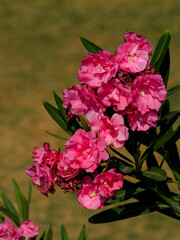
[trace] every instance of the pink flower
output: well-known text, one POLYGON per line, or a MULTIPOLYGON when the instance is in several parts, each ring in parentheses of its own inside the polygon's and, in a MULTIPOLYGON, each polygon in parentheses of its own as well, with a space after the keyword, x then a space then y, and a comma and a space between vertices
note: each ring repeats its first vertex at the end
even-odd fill
POLYGON ((50 144, 46 142, 45 142, 41 148, 35 147, 34 150, 33 155, 34 161, 40 163, 38 164, 43 164, 45 162, 49 164, 49 165, 53 165, 54 164, 58 161, 58 157, 60 150, 58 152, 55 150, 50 150, 50 144))
POLYGON ((25 239, 32 238, 38 235, 39 233, 39 226, 34 224, 32 221, 28 220, 20 224, 19 229, 18 227, 17 232, 21 237, 25 237, 25 239))
POLYGON ((51 167, 48 166, 47 163, 44 163, 44 165, 40 165, 38 162, 34 162, 34 166, 32 167, 27 167, 26 170, 25 169, 27 175, 31 177, 31 180, 33 184, 38 186, 38 188, 42 194, 47 195, 49 194, 47 193, 54 193, 55 191, 54 186, 56 181, 56 177, 54 174, 55 170, 53 166, 51 167))
POLYGON ((3 223, 0 224, 0 239, 5 240, 18 240, 21 238, 17 235, 16 230, 16 228, 15 227, 7 217, 3 222, 3 223))
POLYGON ((99 99, 103 104, 104 106, 109 107, 113 107, 115 111, 124 110, 129 104, 132 100, 131 93, 131 87, 122 83, 119 79, 115 78, 103 85, 99 88, 98 87, 97 94, 99 99))
POLYGON ((132 131, 135 131, 137 129, 139 131, 146 131, 151 127, 156 127, 158 119, 158 117, 157 112, 152 110, 143 114, 141 112, 137 111, 134 110, 128 117, 128 121, 130 125, 132 131))
POLYGON ((77 197, 80 204, 85 208, 90 209, 94 209, 92 210, 98 209, 103 207, 106 200, 106 198, 105 198, 99 194, 98 190, 97 185, 94 184, 92 180, 89 176, 86 176, 83 180, 82 186, 79 191, 77 197))
POLYGON ((129 136, 128 132, 128 128, 124 125, 124 120, 122 116, 116 113, 114 114, 113 115, 110 119, 102 114, 95 113, 94 111, 90 111, 86 116, 90 124, 93 131, 98 135, 100 139, 103 139, 106 143, 107 145, 111 145, 115 147, 115 148, 119 148, 124 145, 126 140, 128 140, 128 136, 129 136))
POLYGON ((67 166, 66 159, 65 154, 65 150, 60 156, 60 159, 57 165, 57 175, 66 180, 67 182, 70 178, 71 179, 77 176, 80 172, 80 170, 79 169, 75 169, 71 168, 68 164, 67 166))
POLYGON ((124 44, 121 44, 118 48, 114 57, 114 61, 119 64, 120 69, 132 73, 137 73, 142 71, 145 70, 146 67, 149 62, 148 59, 148 52, 147 52, 143 50, 139 49, 139 44, 135 43, 128 42, 124 44))
POLYGON ((127 34, 123 36, 123 37, 125 41, 125 42, 129 42, 138 44, 140 46, 137 48, 145 51, 149 54, 151 54, 153 47, 154 46, 150 45, 145 37, 141 35, 138 35, 134 32, 127 32, 127 34))
POLYGON ((83 59, 81 63, 81 67, 78 71, 78 75, 79 75, 78 79, 82 84, 86 84, 90 86, 95 88, 100 86, 104 83, 107 83, 110 79, 116 75, 118 67, 116 63, 113 62, 112 57, 113 55, 108 52, 104 50, 100 51, 96 54, 90 53, 83 59))
POLYGON ((83 169, 88 172, 92 172, 98 167, 99 163, 103 160, 103 161, 107 160, 109 156, 105 148, 106 148, 106 143, 102 140, 96 138, 96 135, 94 131, 86 132, 82 129, 78 129, 73 136, 69 138, 65 145, 66 147, 66 153, 65 151, 64 156, 66 159, 66 163, 70 168, 77 169, 83 169))
POLYGON ((158 111, 160 107, 162 102, 165 98, 167 92, 164 84, 161 75, 141 75, 137 77, 136 77, 133 83, 133 87, 132 96, 133 97, 132 106, 136 108, 143 114, 150 111, 150 110, 154 110, 158 111))
POLYGON ((97 185, 98 191, 100 195, 108 199, 113 197, 116 191, 121 189, 123 185, 124 181, 123 175, 120 173, 116 173, 116 169, 110 169, 109 171, 103 172, 96 176, 94 180, 94 184, 97 185))
POLYGON ((82 114, 86 114, 89 110, 93 109, 95 111, 100 111, 101 108, 102 110, 102 105, 97 101, 95 96, 94 93, 81 85, 77 85, 70 88, 63 90, 63 96, 64 94, 63 102, 64 100, 63 107, 68 109, 68 117, 73 117, 71 116, 82 114))

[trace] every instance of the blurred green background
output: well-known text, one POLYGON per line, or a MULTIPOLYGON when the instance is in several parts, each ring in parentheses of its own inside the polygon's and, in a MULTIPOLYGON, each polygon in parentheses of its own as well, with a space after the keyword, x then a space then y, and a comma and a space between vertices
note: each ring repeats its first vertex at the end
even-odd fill
MULTIPOLYGON (((53 103, 53 89, 62 96, 62 89, 77 84, 77 70, 80 66, 80 62, 87 53, 79 40, 79 36, 85 37, 110 52, 114 52, 123 41, 121 37, 128 31, 134 31, 147 37, 149 42, 155 46, 161 35, 166 29, 170 29, 172 33, 171 52, 171 73, 168 88, 179 83, 180 73, 180 0, 167 1, 159 0, 151 0, 147 1, 139 0, 119 0, 109 1, 101 0, 95 1, 87 0, 0 0, 0 114, 1 138, 0 151, 1 155, 0 168, 0 188, 13 199, 11 179, 15 178, 26 194, 29 180, 25 173, 24 169, 32 164, 31 154, 35 145, 40 147, 44 141, 49 141, 52 148, 62 147, 64 143, 46 134, 45 130, 67 137, 53 121, 46 112, 42 104, 43 99, 53 103)), ((180 232, 180 222, 156 213, 149 215, 104 225, 91 225, 87 223, 87 217, 93 215, 95 211, 88 211, 79 206, 75 197, 71 194, 64 195, 58 188, 57 193, 47 198, 43 196, 33 186, 33 193, 31 211, 31 219, 40 224, 42 230, 47 228, 49 223, 53 223, 54 233, 54 239, 60 239, 60 223, 64 224, 71 239, 76 239, 83 224, 87 226, 88 240, 137 240, 141 239, 152 240, 179 240, 180 232)), ((171 97, 172 108, 175 109, 180 106, 178 93, 171 97)))

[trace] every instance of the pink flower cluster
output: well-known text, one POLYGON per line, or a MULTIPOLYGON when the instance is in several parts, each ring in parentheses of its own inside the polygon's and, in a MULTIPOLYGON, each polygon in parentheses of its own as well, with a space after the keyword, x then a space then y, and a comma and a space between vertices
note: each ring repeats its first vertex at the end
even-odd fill
POLYGON ((107 145, 111 145, 118 149, 128 138, 128 131, 123 122, 123 118, 120 119, 121 124, 117 127, 113 121, 121 116, 127 116, 127 120, 132 131, 146 131, 151 127, 155 127, 157 123, 158 117, 157 113, 160 107, 162 102, 165 98, 167 92, 161 76, 156 69, 148 66, 150 62, 149 57, 152 51, 152 47, 144 36, 138 35, 134 32, 127 32, 127 34, 123 36, 125 43, 119 46, 114 55, 104 50, 100 51, 96 54, 90 53, 82 60, 81 67, 78 71, 78 78, 81 85, 74 86, 63 91, 64 97, 64 107, 67 108, 69 117, 76 116, 83 113, 87 118, 92 129, 95 129, 96 134, 106 141, 107 145), (117 115, 111 115, 107 113, 109 109, 117 115), (123 140, 119 140, 120 132, 123 140), (96 122, 91 118, 96 117, 96 122))
POLYGON ((34 163, 33 167, 26 168, 26 173, 30 176, 33 183, 37 186, 41 193, 47 195, 55 192, 54 186, 56 184, 62 188, 65 192, 74 191, 78 191, 77 197, 80 204, 86 208, 91 209, 95 209, 103 207, 107 199, 112 198, 117 190, 121 189, 123 185, 123 175, 107 165, 107 171, 104 171, 101 161, 107 161, 109 157, 106 147, 111 146, 117 149, 123 146, 129 137, 129 130, 147 131, 150 127, 155 127, 157 123, 158 117, 157 113, 166 95, 166 90, 161 76, 156 69, 148 66, 150 62, 149 57, 152 51, 152 47, 148 42, 146 38, 133 32, 128 32, 124 37, 125 43, 120 45, 114 54, 111 54, 106 51, 100 51, 96 54, 90 53, 82 60, 81 67, 78 71, 78 77, 80 84, 63 90, 63 107, 67 109, 67 117, 79 119, 79 115, 85 115, 90 131, 88 132, 80 128, 69 139, 65 144, 66 149, 62 152, 50 149, 50 145, 44 142, 44 147, 38 148, 36 146, 33 153, 34 163))
POLYGON ((7 217, 0 225, 0 239, 5 240, 19 240, 23 238, 23 239, 27 239, 32 238, 38 235, 39 233, 39 226, 34 224, 32 221, 28 220, 24 222, 23 221, 17 229, 16 228, 7 217))

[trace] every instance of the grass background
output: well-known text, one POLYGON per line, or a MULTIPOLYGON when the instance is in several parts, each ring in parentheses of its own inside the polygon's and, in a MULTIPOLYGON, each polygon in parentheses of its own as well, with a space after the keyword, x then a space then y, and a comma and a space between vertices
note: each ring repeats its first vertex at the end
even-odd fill
MULTIPOLYGON (((172 33, 171 52, 171 73, 168 88, 179 83, 180 71, 180 0, 165 1, 161 0, 156 1, 130 0, 98 1, 81 0, 0 0, 0 120, 1 138, 0 151, 1 155, 0 168, 0 187, 10 198, 14 199, 11 179, 15 178, 26 194, 29 179, 23 170, 32 164, 31 154, 35 145, 40 147, 44 141, 49 141, 54 149, 64 146, 62 142, 46 134, 45 130, 67 137, 50 118, 43 107, 42 100, 53 102, 52 90, 54 90, 62 96, 61 90, 77 83, 77 70, 80 66, 80 62, 87 53, 79 39, 80 35, 94 42, 103 48, 111 52, 115 51, 122 41, 121 36, 128 31, 135 31, 146 36, 151 44, 155 46, 160 36, 166 29, 170 29, 172 33)), ((49 223, 53 223, 54 233, 54 239, 60 239, 60 224, 65 223, 70 239, 76 239, 83 224, 87 226, 88 240, 137 240, 141 239, 152 240, 179 240, 180 232, 180 226, 179 222, 156 213, 109 224, 97 225, 91 225, 87 223, 87 218, 95 212, 86 210, 79 206, 75 197, 71 194, 65 195, 58 189, 56 194, 47 198, 43 196, 33 186, 33 193, 31 211, 31 219, 40 225, 41 229, 47 229, 49 223)), ((179 108, 179 97, 177 93, 170 98, 173 110, 179 108)))

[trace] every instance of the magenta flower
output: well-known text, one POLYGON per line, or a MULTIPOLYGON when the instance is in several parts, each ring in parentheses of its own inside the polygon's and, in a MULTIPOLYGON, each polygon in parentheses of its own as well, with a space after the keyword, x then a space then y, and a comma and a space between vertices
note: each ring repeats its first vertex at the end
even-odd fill
POLYGON ((103 112, 103 110, 102 105, 97 101, 95 96, 93 92, 90 91, 86 88, 81 85, 77 85, 70 88, 63 90, 63 96, 64 94, 63 102, 64 100, 63 107, 68 109, 68 117, 73 117, 71 116, 82 114, 86 114, 89 110, 100 111, 101 108, 103 112))
POLYGON ((144 50, 145 51, 149 54, 151 54, 153 47, 152 45, 148 43, 147 39, 143 36, 142 35, 138 35, 134 32, 127 32, 127 34, 122 37, 124 38, 125 42, 135 43, 139 45, 138 49, 144 50))
POLYGON ((8 218, 7 218, 3 221, 4 222, 0 224, 0 239, 3 240, 19 240, 20 238, 17 234, 15 226, 14 226, 8 218))
POLYGON ((141 112, 137 111, 134 110, 128 117, 128 121, 132 131, 135 131, 137 129, 139 131, 146 131, 151 127, 156 127, 158 119, 158 117, 157 112, 152 110, 143 114, 141 112))
POLYGON ((90 53, 83 59, 81 63, 81 67, 78 71, 78 79, 82 84, 86 84, 94 88, 101 86, 103 83, 107 83, 110 79, 116 75, 118 69, 118 65, 117 64, 113 62, 112 57, 113 55, 108 52, 104 50, 100 51, 96 54, 90 53))
POLYGON ((128 129, 124 124, 124 120, 122 116, 116 113, 114 114, 113 115, 110 119, 102 114, 96 113, 94 111, 90 111, 86 116, 90 124, 93 131, 98 135, 100 139, 103 139, 106 143, 108 145, 114 146, 115 148, 119 148, 124 145, 126 140, 128 140, 129 132, 128 134, 128 129))
POLYGON ((54 193, 55 191, 54 186, 56 181, 56 177, 54 174, 55 170, 53 166, 51 167, 48 166, 47 163, 44 163, 44 165, 40 165, 38 162, 34 162, 34 166, 32 167, 27 167, 26 170, 25 169, 27 175, 31 177, 31 180, 33 184, 38 186, 38 188, 42 194, 47 195, 49 194, 47 193, 54 193))
POLYGON ((110 169, 109 171, 103 172, 96 176, 94 180, 94 184, 97 185, 98 191, 100 195, 108 199, 113 197, 116 191, 121 189, 123 185, 124 181, 123 175, 120 173, 116 173, 116 169, 110 169))
POLYGON ((50 144, 46 142, 46 143, 43 144, 43 147, 37 148, 39 147, 35 147, 34 150, 33 155, 32 155, 34 159, 34 161, 40 163, 38 164, 43 164, 45 162, 49 164, 49 165, 53 165, 58 161, 58 157, 60 150, 58 152, 55 150, 51 150, 50 148, 50 144))
POLYGON ((66 159, 65 155, 67 155, 64 150, 64 152, 60 155, 60 159, 57 165, 57 175, 64 179, 64 180, 68 181, 68 180, 73 178, 77 176, 80 172, 80 170, 78 169, 71 168, 68 164, 67 166, 68 159, 66 163, 66 159))
POLYGON ((132 100, 131 93, 131 87, 122 83, 119 79, 115 78, 111 80, 106 84, 103 84, 102 86, 98 88, 97 92, 97 96, 104 106, 109 107, 114 107, 112 108, 116 111, 123 110, 129 105, 132 100))
POLYGON ((34 224, 32 221, 28 220, 20 224, 19 229, 18 227, 17 232, 20 236, 25 238, 26 239, 32 238, 38 235, 39 233, 39 226, 34 224))
POLYGON ((82 129, 78 129, 73 136, 69 138, 65 145, 66 147, 66 153, 65 151, 64 156, 66 159, 66 163, 70 168, 77 169, 83 169, 88 172, 93 172, 98 166, 101 161, 103 161, 107 160, 109 156, 106 150, 106 145, 105 141, 100 139, 96 138, 96 135, 94 131, 86 132, 82 129))
POLYGON ((119 64, 119 68, 125 71, 132 73, 137 73, 142 71, 145 70, 145 69, 149 62, 148 59, 148 52, 147 52, 143 50, 139 49, 139 45, 136 43, 126 42, 128 43, 122 44, 118 47, 118 48, 114 57, 114 61, 119 64))
POLYGON ((151 111, 149 110, 154 110, 158 111, 160 107, 162 102, 165 98, 167 92, 164 84, 161 75, 141 75, 137 77, 136 77, 133 83, 133 87, 132 96, 133 97, 132 106, 138 109, 138 111, 142 113, 140 114, 146 114, 144 113, 151 111))
POLYGON ((79 191, 77 197, 80 204, 85 208, 90 209, 94 209, 92 210, 98 209, 103 207, 105 202, 107 199, 99 194, 98 190, 97 185, 95 185, 91 178, 88 176, 86 176, 83 180, 82 186, 79 191))

